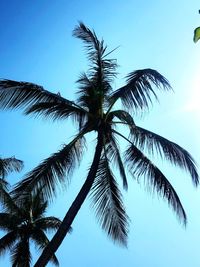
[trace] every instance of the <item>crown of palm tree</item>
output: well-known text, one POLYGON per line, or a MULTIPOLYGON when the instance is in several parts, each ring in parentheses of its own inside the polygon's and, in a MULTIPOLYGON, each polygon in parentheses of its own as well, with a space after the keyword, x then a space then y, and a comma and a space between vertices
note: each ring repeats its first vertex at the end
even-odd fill
MULTIPOLYGON (((3 205, 3 209, 0 213, 0 229, 7 233, 0 239, 0 255, 2 255, 9 250, 11 255, 11 261, 13 267, 28 267, 30 266, 32 257, 31 258, 30 243, 31 241, 35 243, 39 250, 43 249, 49 242, 48 238, 45 232, 50 231, 55 231, 60 226, 61 222, 58 218, 52 216, 50 217, 45 217, 45 212, 47 208, 47 202, 42 200, 39 190, 35 195, 31 194, 27 194, 23 201, 19 201, 11 197, 9 193, 6 193, 6 200, 3 205)), ((55 255, 50 260, 57 266, 59 265, 58 261, 55 255)))
POLYGON ((157 99, 156 89, 166 91, 171 90, 170 84, 160 73, 152 69, 144 69, 131 72, 127 75, 125 85, 113 91, 112 83, 116 76, 117 61, 107 58, 110 54, 103 40, 99 40, 94 32, 81 23, 74 30, 73 35, 82 40, 85 46, 90 64, 88 72, 82 74, 77 82, 79 85, 77 102, 65 99, 59 94, 55 94, 46 90, 41 86, 32 83, 7 80, 0 80, 0 107, 6 109, 22 108, 26 115, 34 114, 55 120, 62 120, 71 117, 77 124, 78 129, 77 134, 71 142, 63 146, 61 150, 53 154, 25 176, 25 179, 16 186, 15 193, 33 191, 42 188, 43 195, 48 199, 55 193, 57 184, 65 181, 79 164, 85 149, 85 136, 92 131, 96 132, 97 140, 96 153, 88 176, 94 176, 86 194, 90 191, 92 195, 97 216, 102 227, 114 240, 126 245, 128 230, 128 217, 125 211, 117 181, 112 170, 113 162, 117 165, 125 190, 128 186, 127 171, 135 178, 144 178, 146 183, 150 187, 166 200, 180 219, 186 224, 186 215, 179 198, 172 185, 166 177, 147 156, 146 152, 152 154, 156 153, 174 165, 186 170, 190 175, 195 186, 197 186, 199 179, 194 160, 188 152, 176 144, 152 132, 137 126, 134 120, 135 114, 149 108, 153 100, 157 99), (122 156, 120 148, 119 139, 127 141, 127 148, 122 156), (115 103, 121 101, 122 109, 115 109, 115 103), (126 127, 128 133, 120 131, 120 125, 126 127))

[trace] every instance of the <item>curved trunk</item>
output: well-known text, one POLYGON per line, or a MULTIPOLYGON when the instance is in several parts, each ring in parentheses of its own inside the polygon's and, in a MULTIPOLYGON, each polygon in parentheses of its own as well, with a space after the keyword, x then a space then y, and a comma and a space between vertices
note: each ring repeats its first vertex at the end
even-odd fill
POLYGON ((103 141, 102 134, 98 133, 98 139, 96 148, 94 158, 86 180, 74 201, 65 216, 59 228, 48 245, 47 246, 43 251, 41 255, 35 264, 34 267, 41 267, 46 266, 46 265, 57 250, 61 244, 69 230, 70 227, 81 206, 86 198, 91 188, 95 178, 98 167, 99 161, 101 156, 102 148, 103 141))

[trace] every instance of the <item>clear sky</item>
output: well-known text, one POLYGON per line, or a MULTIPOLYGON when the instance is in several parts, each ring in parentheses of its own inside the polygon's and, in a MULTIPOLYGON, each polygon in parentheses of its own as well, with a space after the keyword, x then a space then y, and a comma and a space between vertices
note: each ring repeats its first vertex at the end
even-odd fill
MULTIPOLYGON (((87 65, 82 44, 79 40, 72 38, 71 33, 78 21, 82 21, 88 26, 94 29, 99 37, 103 37, 110 49, 120 46, 113 54, 120 66, 118 79, 113 86, 116 88, 124 83, 123 77, 128 73, 134 70, 148 67, 156 69, 168 79, 175 92, 159 94, 160 103, 155 103, 150 113, 141 119, 137 119, 138 124, 164 136, 186 148, 194 157, 200 166, 200 141, 199 137, 200 125, 199 121, 200 109, 199 101, 200 97, 200 43, 194 44, 192 40, 194 27, 200 26, 199 1, 173 0, 152 1, 136 0, 111 0, 91 1, 87 0, 33 1, 0 0, 0 7, 1 12, 0 21, 0 77, 37 83, 54 92, 59 92, 68 99, 74 99, 77 86, 75 82, 81 71, 87 70, 87 65)), ((174 215, 165 202, 146 192, 143 186, 130 178, 128 193, 124 192, 124 199, 131 222, 128 249, 122 248, 112 243, 100 228, 90 207, 90 198, 84 204, 73 225, 74 230, 72 234, 65 239, 57 254, 61 266, 80 267, 122 267, 126 266, 149 267, 200 267, 200 190, 193 187, 188 175, 164 163, 158 163, 177 191, 188 214, 188 225, 186 229, 181 226, 174 215)), ((19 111, 2 111, 0 115, 1 130, 0 135, 0 155, 5 157, 14 155, 25 162, 24 173, 10 176, 11 183, 18 181, 25 173, 37 165, 40 161, 59 149, 62 144, 68 142, 74 133, 74 127, 70 121, 54 123, 40 119, 26 117, 19 111)), ((71 184, 66 192, 60 192, 49 210, 49 214, 62 218, 84 180, 86 171, 90 161, 90 156, 88 152, 83 163, 78 171, 74 173, 71 184)), ((9 257, 0 258, 0 266, 8 266, 9 257)), ((87 147, 94 145, 91 140, 87 147)))

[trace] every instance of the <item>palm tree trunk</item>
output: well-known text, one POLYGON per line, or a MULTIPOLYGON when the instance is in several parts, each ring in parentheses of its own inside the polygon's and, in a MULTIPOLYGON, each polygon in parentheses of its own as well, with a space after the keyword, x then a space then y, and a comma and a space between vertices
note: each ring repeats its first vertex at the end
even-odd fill
POLYGON ((43 251, 41 255, 35 264, 34 267, 41 267, 46 266, 50 259, 54 254, 57 250, 61 244, 69 230, 70 227, 81 206, 86 198, 91 188, 95 178, 98 167, 99 161, 101 156, 103 140, 102 134, 98 133, 98 139, 96 148, 94 158, 86 180, 74 201, 65 216, 58 230, 50 242, 47 246, 43 251))

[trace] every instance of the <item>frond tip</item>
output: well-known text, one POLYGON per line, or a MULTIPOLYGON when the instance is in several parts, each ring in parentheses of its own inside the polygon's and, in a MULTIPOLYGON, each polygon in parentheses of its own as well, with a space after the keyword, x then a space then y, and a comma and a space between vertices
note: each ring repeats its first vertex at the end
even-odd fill
POLYGON ((193 184, 196 186, 199 184, 199 177, 195 163, 195 162, 191 155, 184 149, 175 143, 170 141, 163 137, 159 135, 140 127, 135 127, 133 128, 132 129, 132 133, 131 138, 136 146, 142 149, 147 149, 152 155, 156 151, 161 157, 167 160, 172 164, 176 166, 178 166, 189 173, 192 179, 193 184))
POLYGON ((184 225, 186 225, 187 219, 186 214, 179 198, 176 192, 173 187, 164 175, 146 156, 138 149, 133 145, 131 145, 126 151, 125 156, 127 163, 129 165, 130 173, 133 175, 134 179, 136 175, 137 178, 144 177, 146 186, 153 192, 155 191, 159 194, 158 195, 167 200, 168 204, 172 207, 177 216, 184 225))
POLYGON ((83 150, 85 143, 84 137, 80 134, 72 141, 68 145, 64 145, 62 149, 56 153, 53 154, 34 169, 26 175, 25 179, 18 183, 13 192, 15 194, 18 196, 25 192, 29 192, 39 190, 37 189, 42 189, 42 193, 45 199, 53 198, 51 197, 56 194, 56 186, 59 184, 65 184, 65 177, 69 177, 69 174, 71 174, 76 166, 81 163, 80 162, 83 150))
POLYGON ((91 195, 93 199, 93 205, 96 211, 96 215, 101 226, 107 233, 109 237, 111 237, 114 242, 117 242, 127 247, 128 225, 128 217, 125 210, 122 200, 122 196, 116 182, 114 177, 109 167, 108 163, 106 159, 101 159, 93 186, 91 195))
POLYGON ((113 50, 107 53, 107 47, 104 43, 104 40, 99 40, 96 35, 94 31, 92 31, 81 22, 80 22, 78 26, 74 29, 73 34, 75 37, 80 39, 84 42, 88 57, 89 60, 91 64, 89 70, 88 74, 89 79, 93 84, 96 88, 100 89, 100 88, 104 90, 104 92, 108 92, 111 88, 110 84, 116 76, 116 69, 118 66, 115 59, 108 59, 107 56, 115 50, 113 50))
POLYGON ((120 175, 122 180, 123 186, 123 187, 126 191, 128 188, 128 183, 125 169, 123 161, 121 157, 120 151, 119 148, 117 141, 114 136, 113 134, 110 139, 109 145, 108 143, 106 146, 106 153, 109 160, 111 162, 116 165, 119 170, 120 175))
POLYGON ((145 108, 149 109, 149 102, 151 105, 152 101, 152 95, 157 101, 157 96, 155 91, 153 87, 155 86, 158 89, 168 90, 172 89, 169 83, 165 77, 155 70, 151 69, 141 69, 143 70, 139 70, 129 73, 126 78, 127 78, 127 84, 114 92, 111 97, 111 100, 115 102, 119 99, 120 99, 126 108, 131 110, 133 109, 138 110, 136 109, 142 110, 145 108))
POLYGON ((12 109, 25 108, 29 109, 30 108, 35 104, 42 103, 40 102, 53 103, 51 102, 64 103, 69 104, 69 101, 57 94, 53 93, 50 92, 46 90, 41 86, 33 83, 27 82, 20 82, 12 80, 4 79, 0 79, 0 108, 5 109, 12 109))

